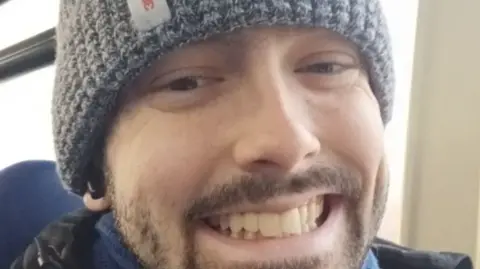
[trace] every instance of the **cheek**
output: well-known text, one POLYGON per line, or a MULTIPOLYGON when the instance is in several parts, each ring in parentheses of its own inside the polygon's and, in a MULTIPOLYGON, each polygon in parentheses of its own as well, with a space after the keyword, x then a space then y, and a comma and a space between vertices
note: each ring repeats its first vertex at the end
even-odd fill
POLYGON ((326 112, 320 108, 316 114, 316 119, 320 138, 325 147, 332 150, 350 162, 361 171, 365 179, 374 179, 375 177, 384 152, 383 143, 383 125, 380 114, 378 104, 374 96, 370 92, 370 90, 358 86, 354 89, 345 94, 340 94, 335 97, 334 105, 324 104, 326 112))
POLYGON ((185 118, 178 120, 173 116, 169 116, 149 108, 139 108, 135 114, 118 123, 109 141, 107 155, 108 164, 115 182, 116 194, 128 201, 133 199, 139 194, 154 204, 160 204, 164 207, 176 210, 184 210, 190 200, 198 194, 198 187, 207 184, 203 181, 208 180, 209 167, 213 154, 209 142, 205 138, 208 134, 199 134, 198 129, 194 120, 190 121, 185 118))

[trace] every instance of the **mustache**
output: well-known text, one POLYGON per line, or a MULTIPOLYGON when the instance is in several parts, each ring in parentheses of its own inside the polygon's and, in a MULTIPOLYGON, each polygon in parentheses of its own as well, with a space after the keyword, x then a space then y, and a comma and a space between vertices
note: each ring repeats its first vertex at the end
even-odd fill
POLYGON ((339 194, 349 200, 357 201, 361 196, 363 186, 360 173, 351 168, 338 164, 329 165, 317 164, 304 171, 293 174, 287 174, 276 171, 270 170, 233 176, 229 182, 223 185, 215 187, 209 194, 194 200, 186 213, 187 219, 193 219, 199 216, 205 215, 244 203, 258 204, 278 196, 303 193, 310 190, 321 189, 331 193, 339 194))

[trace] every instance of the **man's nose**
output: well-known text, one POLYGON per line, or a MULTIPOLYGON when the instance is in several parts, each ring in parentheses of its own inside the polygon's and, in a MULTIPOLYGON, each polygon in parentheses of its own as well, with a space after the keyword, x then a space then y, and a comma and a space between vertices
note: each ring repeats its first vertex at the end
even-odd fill
POLYGON ((248 119, 243 127, 242 134, 236 142, 233 155, 236 162, 243 170, 250 172, 260 171, 266 168, 279 170, 283 172, 288 172, 296 170, 297 166, 301 166, 306 160, 311 159, 319 153, 321 147, 319 140, 312 131, 313 125, 304 104, 299 104, 301 98, 290 98, 286 96, 293 94, 294 89, 287 89, 280 79, 273 83, 259 83, 254 86, 249 82, 250 87, 263 87, 256 91, 258 98, 252 102, 257 104, 249 107, 255 111, 250 111, 248 119), (297 99, 297 103, 293 102, 297 99))

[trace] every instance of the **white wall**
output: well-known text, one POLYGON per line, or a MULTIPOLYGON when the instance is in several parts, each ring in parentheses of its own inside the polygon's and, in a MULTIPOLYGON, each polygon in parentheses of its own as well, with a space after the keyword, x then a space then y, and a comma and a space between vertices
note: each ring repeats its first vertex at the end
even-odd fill
POLYGON ((476 0, 420 0, 411 107, 407 154, 404 218, 402 228, 402 242, 413 247, 437 250, 451 250, 465 252, 478 259, 479 248, 480 170, 480 1, 476 0))

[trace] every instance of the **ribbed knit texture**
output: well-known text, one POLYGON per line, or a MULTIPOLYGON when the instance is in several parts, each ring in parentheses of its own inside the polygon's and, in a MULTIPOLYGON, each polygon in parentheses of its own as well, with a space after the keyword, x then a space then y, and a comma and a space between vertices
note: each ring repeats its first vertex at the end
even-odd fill
POLYGON ((93 176, 92 157, 100 152, 104 134, 113 117, 119 94, 126 84, 133 81, 139 73, 146 69, 159 57, 184 44, 204 39, 214 34, 230 32, 238 28, 266 25, 324 27, 339 33, 356 44, 367 61, 373 91, 380 105, 383 120, 386 124, 391 117, 394 82, 394 77, 390 43, 386 22, 378 0, 168 0, 171 9, 172 19, 146 32, 139 32, 134 28, 126 0, 62 0, 60 18, 57 30, 57 66, 53 105, 53 117, 56 152, 60 175, 67 187, 77 194, 83 194, 86 189, 86 178, 93 176))

